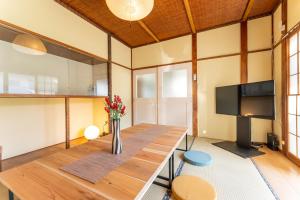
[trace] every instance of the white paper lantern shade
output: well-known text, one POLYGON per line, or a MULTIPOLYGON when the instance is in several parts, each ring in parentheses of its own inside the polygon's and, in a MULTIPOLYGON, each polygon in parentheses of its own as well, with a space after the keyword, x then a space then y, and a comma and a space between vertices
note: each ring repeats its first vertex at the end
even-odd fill
POLYGON ((116 16, 121 19, 129 21, 136 21, 142 19, 148 15, 152 11, 154 4, 154 0, 106 0, 106 3, 110 11, 116 16))
POLYGON ((23 53, 31 55, 45 55, 47 52, 47 50, 44 44, 39 38, 26 34, 20 34, 16 36, 12 43, 13 48, 17 51, 23 53))
POLYGON ((85 129, 84 134, 85 138, 89 140, 93 140, 96 139, 99 135, 99 128, 93 125, 92 125, 90 126, 89 126, 85 129))

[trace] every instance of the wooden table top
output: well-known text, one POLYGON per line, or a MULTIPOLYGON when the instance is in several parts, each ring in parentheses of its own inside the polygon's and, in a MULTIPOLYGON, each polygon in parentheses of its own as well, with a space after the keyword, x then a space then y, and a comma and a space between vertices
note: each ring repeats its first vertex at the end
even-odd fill
MULTIPOLYGON (((115 199, 122 200, 137 199, 141 199, 157 176, 168 161, 169 158, 178 146, 187 133, 187 128, 183 128, 171 126, 165 126, 146 124, 141 124, 122 130, 122 138, 125 138, 135 133, 155 127, 167 127, 166 131, 160 136, 156 138, 153 142, 146 146, 134 156, 124 163, 110 172, 95 184, 89 182, 60 170, 61 167, 93 152, 102 148, 90 142, 51 155, 0 173, 0 182, 22 200, 92 200, 115 199)), ((104 143, 111 143, 112 135, 107 135, 98 140, 104 143)))

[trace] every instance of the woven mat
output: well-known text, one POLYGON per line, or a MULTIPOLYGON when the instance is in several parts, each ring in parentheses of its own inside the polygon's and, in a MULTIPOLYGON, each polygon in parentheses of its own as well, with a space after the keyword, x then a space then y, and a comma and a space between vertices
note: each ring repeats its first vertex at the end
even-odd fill
MULTIPOLYGON (((110 172, 128 160, 135 155, 142 149, 168 130, 168 127, 153 127, 138 133, 126 138, 123 142, 123 152, 118 155, 112 155, 110 146, 105 148, 99 151, 83 157, 78 160, 71 163, 62 167, 61 170, 76 176, 92 183, 96 183, 97 182, 110 172)), ((121 137, 122 139, 122 132, 121 137)))

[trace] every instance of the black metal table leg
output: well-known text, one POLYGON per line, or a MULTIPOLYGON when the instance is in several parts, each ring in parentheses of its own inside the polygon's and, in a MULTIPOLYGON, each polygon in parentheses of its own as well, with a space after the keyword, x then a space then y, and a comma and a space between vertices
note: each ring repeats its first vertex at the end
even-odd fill
POLYGON ((188 151, 188 135, 186 132, 185 139, 185 149, 177 148, 176 150, 182 151, 186 151, 184 152, 188 151))
POLYGON ((170 157, 168 163, 168 177, 160 176, 160 175, 156 177, 163 180, 168 181, 168 184, 166 184, 156 181, 155 181, 152 183, 162 187, 169 189, 171 189, 173 178, 174 180, 174 152, 170 157))
POLYGON ((188 137, 187 133, 185 137, 186 143, 186 151, 188 151, 188 137))
POLYGON ((172 182, 172 172, 173 174, 172 165, 172 155, 169 159, 169 188, 171 188, 172 182))
POLYGON ((171 157, 172 163, 172 182, 174 180, 175 176, 174 162, 174 152, 171 157))
POLYGON ((9 189, 9 200, 14 200, 14 196, 13 191, 12 193, 9 189))

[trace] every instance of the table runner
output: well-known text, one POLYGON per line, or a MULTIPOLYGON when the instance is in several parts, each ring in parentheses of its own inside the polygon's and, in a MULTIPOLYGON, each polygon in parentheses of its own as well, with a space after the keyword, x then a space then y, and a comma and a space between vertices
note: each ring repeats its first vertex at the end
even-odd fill
MULTIPOLYGON (((123 140, 123 152, 118 155, 113 155, 111 152, 111 144, 110 146, 95 152, 83 157, 78 160, 64 166, 60 169, 66 172, 81 178, 92 183, 96 183, 97 182, 111 171, 125 162, 135 155, 143 148, 152 142, 161 135, 166 132, 167 127, 164 128, 160 127, 154 127, 149 129, 141 131, 123 140)), ((122 130, 121 132, 121 138, 122 136, 122 130)))

